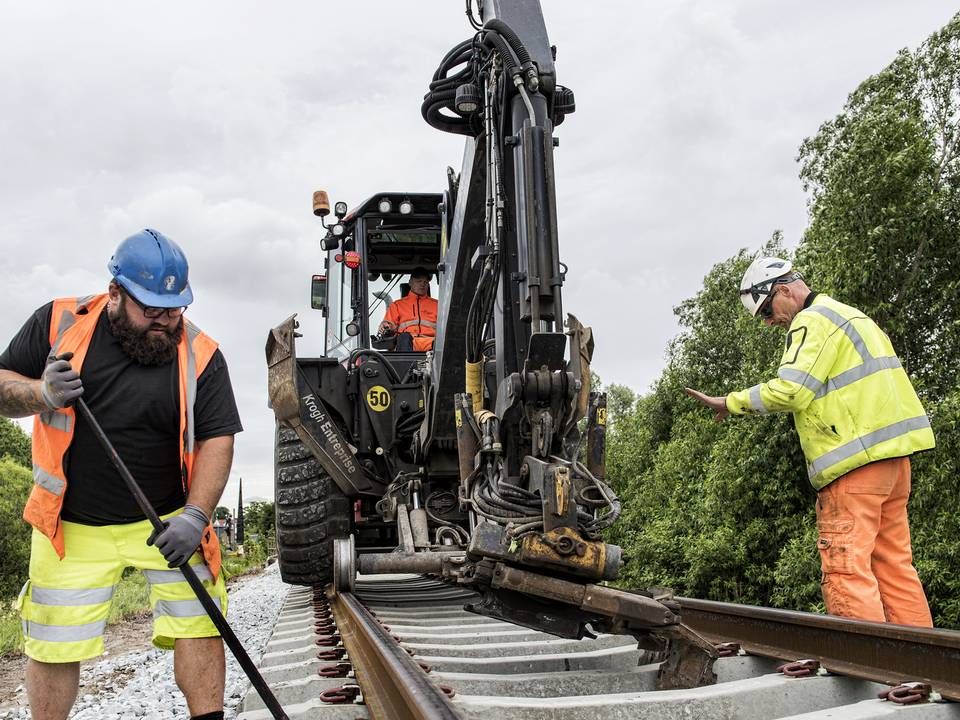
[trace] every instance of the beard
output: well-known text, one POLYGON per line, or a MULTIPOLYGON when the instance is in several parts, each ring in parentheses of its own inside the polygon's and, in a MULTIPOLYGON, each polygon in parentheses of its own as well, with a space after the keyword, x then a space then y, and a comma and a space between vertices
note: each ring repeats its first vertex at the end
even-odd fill
POLYGON ((153 324, 142 330, 133 326, 127 317, 126 308, 127 299, 123 297, 116 311, 112 312, 108 309, 108 319, 111 332, 118 340, 124 353, 139 364, 145 366, 159 366, 170 363, 177 355, 177 348, 183 333, 183 321, 181 317, 174 331, 168 330, 165 325, 153 324), (147 335, 151 329, 162 329, 162 334, 147 335))

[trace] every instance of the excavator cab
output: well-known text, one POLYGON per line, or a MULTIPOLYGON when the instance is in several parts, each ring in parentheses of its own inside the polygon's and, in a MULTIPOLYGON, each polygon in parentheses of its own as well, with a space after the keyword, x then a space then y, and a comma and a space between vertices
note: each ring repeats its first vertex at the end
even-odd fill
POLYGON ((328 227, 328 232, 321 244, 326 250, 325 275, 315 276, 312 292, 312 307, 321 309, 326 320, 325 339, 325 356, 346 360, 356 350, 366 348, 394 353, 404 346, 393 336, 386 336, 378 331, 389 305, 405 296, 409 288, 409 273, 420 266, 435 274, 441 253, 441 212, 442 195, 417 193, 380 193, 369 198, 335 224, 328 227), (318 295, 323 297, 323 302, 317 302, 318 295))

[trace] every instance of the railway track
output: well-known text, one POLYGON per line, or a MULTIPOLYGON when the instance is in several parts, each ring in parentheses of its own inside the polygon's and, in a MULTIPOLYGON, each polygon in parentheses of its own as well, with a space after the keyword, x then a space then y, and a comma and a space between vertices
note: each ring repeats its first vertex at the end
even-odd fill
MULTIPOLYGON (((960 632, 908 628, 681 598, 684 620, 711 641, 728 644, 716 665, 718 684, 691 690, 655 690, 657 663, 628 636, 606 636, 574 642, 467 612, 462 607, 477 596, 420 576, 361 577, 352 593, 327 594, 308 588, 291 588, 259 667, 291 719, 348 720, 367 718, 434 720, 553 720, 690 718, 822 720, 828 718, 866 719, 900 717, 912 720, 960 719, 960 694, 960 632), (874 680, 892 683, 927 680, 934 688, 928 698, 924 685, 902 686, 895 691, 897 701, 917 697, 921 702, 906 704, 877 698, 892 687, 874 680), (777 668, 791 660, 784 673, 777 668)), ((238 720, 264 720, 271 717, 255 693, 249 693, 238 720)))

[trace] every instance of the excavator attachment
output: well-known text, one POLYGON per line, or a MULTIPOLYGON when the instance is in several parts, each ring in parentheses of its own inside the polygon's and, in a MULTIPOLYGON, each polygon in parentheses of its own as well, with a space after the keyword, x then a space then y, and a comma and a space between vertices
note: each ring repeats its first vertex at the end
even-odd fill
MULTIPOLYGON (((553 158, 555 129, 575 110, 573 90, 560 85, 538 0, 482 0, 471 36, 449 51, 433 75, 421 109, 424 119, 437 129, 467 136, 461 171, 448 170, 445 190, 437 193, 381 192, 351 210, 336 202, 333 223, 327 193, 314 195, 314 212, 328 230, 320 245, 326 253, 324 272, 315 276, 312 305, 323 312, 325 357, 313 359, 296 358, 297 323, 292 317, 270 332, 266 349, 271 403, 278 420, 277 473, 278 542, 285 579, 350 589, 357 573, 410 572, 430 574, 478 593, 469 610, 565 637, 578 638, 609 632, 633 635, 643 647, 663 655, 661 686, 688 687, 714 682, 712 647, 683 625, 677 606, 668 595, 631 593, 603 585, 617 579, 624 559, 620 547, 606 542, 603 534, 620 516, 621 504, 604 472, 605 397, 591 388, 593 331, 563 309, 562 290, 569 268, 560 260, 553 158), (396 326, 436 327, 428 351, 397 351, 413 343, 386 342, 377 330, 388 306, 407 294, 414 271, 426 267, 436 281, 436 323, 418 316, 396 326)), ((419 288, 415 305, 434 301, 419 288)))

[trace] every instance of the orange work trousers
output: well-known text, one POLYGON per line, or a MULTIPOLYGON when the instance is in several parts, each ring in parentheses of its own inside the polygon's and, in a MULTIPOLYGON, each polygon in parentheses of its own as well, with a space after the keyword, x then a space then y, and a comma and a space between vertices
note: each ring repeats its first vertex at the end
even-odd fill
POLYGON ((817 501, 818 546, 822 567, 821 587, 828 614, 871 621, 932 628, 932 620, 925 594, 913 563, 907 509, 911 485, 910 457, 899 457, 870 463, 845 474, 819 491, 817 501))

